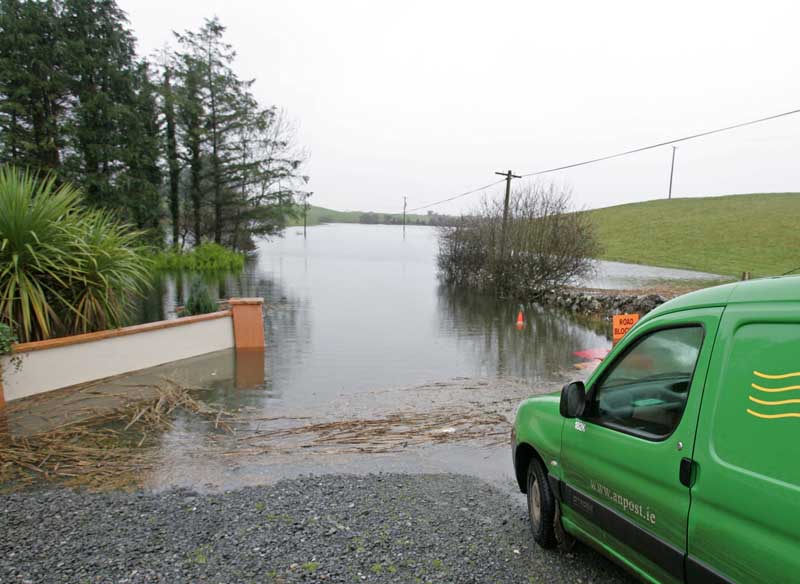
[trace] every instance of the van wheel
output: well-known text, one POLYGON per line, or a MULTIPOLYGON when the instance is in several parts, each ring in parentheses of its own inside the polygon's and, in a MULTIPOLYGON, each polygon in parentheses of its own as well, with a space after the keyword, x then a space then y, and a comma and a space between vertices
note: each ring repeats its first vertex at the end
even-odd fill
POLYGON ((542 463, 538 458, 533 457, 528 467, 527 478, 527 499, 529 515, 533 537, 537 544, 543 548, 553 548, 557 543, 554 530, 555 510, 556 502, 547 478, 547 473, 542 463))

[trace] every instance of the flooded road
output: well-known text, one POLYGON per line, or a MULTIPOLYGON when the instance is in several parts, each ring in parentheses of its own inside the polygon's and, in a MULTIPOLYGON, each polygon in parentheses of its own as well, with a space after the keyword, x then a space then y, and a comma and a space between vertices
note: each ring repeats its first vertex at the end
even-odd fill
MULTIPOLYGON (((440 285, 436 276, 436 229, 428 227, 409 227, 403 240, 401 226, 334 224, 311 227, 305 240, 301 228, 288 228, 284 237, 259 243, 257 259, 240 276, 215 279, 210 285, 220 298, 238 295, 265 297, 267 311, 265 325, 267 345, 263 399, 289 404, 307 404, 336 396, 341 391, 354 392, 387 387, 407 386, 459 376, 489 378, 504 376, 523 378, 534 384, 551 381, 574 363, 573 351, 610 346, 604 333, 582 326, 554 311, 533 306, 526 307, 527 326, 520 332, 514 326, 519 304, 476 294, 455 291, 440 285)), ((670 278, 699 277, 696 273, 600 261, 595 278, 585 283, 598 287, 619 288, 644 285, 670 278)), ((188 281, 179 286, 173 277, 164 277, 141 320, 156 320, 170 316, 188 293, 188 281)))
MULTIPOLYGON (((572 351, 610 346, 606 336, 540 307, 526 307, 527 325, 521 332, 514 327, 519 305, 474 294, 454 291, 440 285, 436 276, 435 228, 409 227, 404 241, 400 226, 325 225, 309 228, 307 240, 302 237, 302 229, 288 228, 284 237, 259 244, 257 261, 237 277, 226 277, 211 285, 219 296, 264 296, 267 312, 265 321, 266 343, 265 380, 260 397, 271 404, 302 405, 335 398, 340 392, 360 392, 378 388, 407 386, 457 377, 495 378, 499 376, 520 377, 535 385, 552 380, 575 361, 572 351)), ((189 287, 178 290, 173 279, 161 283, 161 315, 168 316, 189 287)))
MULTIPOLYGON (((576 352, 610 347, 603 324, 580 323, 559 312, 534 305, 524 306, 525 327, 515 326, 519 304, 446 288, 437 281, 435 229, 409 226, 404 240, 400 226, 325 225, 310 228, 305 240, 300 229, 288 229, 284 238, 260 243, 256 260, 241 274, 208 279, 218 297, 259 296, 266 300, 264 353, 219 352, 177 362, 66 393, 57 392, 23 408, 10 406, 7 424, 12 435, 26 436, 86 419, 86 427, 67 435, 108 445, 107 428, 119 432, 119 459, 104 457, 106 471, 134 474, 135 484, 155 489, 183 486, 204 490, 223 490, 311 472, 458 472, 472 474, 513 489, 507 439, 516 404, 531 394, 556 390, 566 381, 587 375, 576 352), (91 417, 111 411, 116 412, 97 434, 91 417), (132 444, 148 453, 136 457, 138 467, 126 466, 132 444), (141 421, 153 418, 158 427, 149 428, 141 421), (169 422, 161 410, 170 402, 169 422)), ((623 287, 685 276, 674 271, 607 263, 601 265, 594 286, 623 287)), ((188 293, 188 279, 162 277, 150 299, 142 305, 140 321, 170 317, 188 293)), ((59 464, 82 476, 92 461, 60 460, 59 464)), ((38 467, 35 456, 19 451, 26 464, 38 467)), ((53 434, 44 444, 51 449, 61 437, 53 434)))

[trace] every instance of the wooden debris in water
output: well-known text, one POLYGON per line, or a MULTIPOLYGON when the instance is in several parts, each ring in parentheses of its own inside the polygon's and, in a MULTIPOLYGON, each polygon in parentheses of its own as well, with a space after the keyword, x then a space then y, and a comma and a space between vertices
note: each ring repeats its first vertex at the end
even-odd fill
POLYGON ((311 423, 256 432, 236 437, 237 446, 225 455, 256 454, 271 452, 291 452, 294 448, 323 449, 340 453, 349 452, 382 453, 400 450, 409 446, 490 438, 495 443, 497 436, 503 436, 503 442, 507 439, 510 424, 506 416, 499 411, 506 408, 491 409, 486 407, 494 404, 485 404, 480 408, 467 406, 438 408, 430 411, 413 411, 397 413, 374 419, 351 419, 311 423))
POLYGON ((26 437, 0 436, 0 484, 10 488, 18 488, 42 479, 60 481, 67 486, 109 489, 132 487, 138 485, 159 460, 159 449, 155 439, 158 431, 172 426, 172 414, 178 409, 212 419, 216 427, 229 432, 226 412, 212 408, 192 397, 187 389, 167 379, 161 385, 153 387, 156 396, 149 400, 130 402, 115 410, 62 425, 56 428, 26 437))
POLYGON ((66 485, 101 490, 138 487, 144 484, 170 454, 161 443, 163 432, 173 427, 176 411, 186 412, 219 431, 209 434, 214 447, 203 451, 204 455, 246 456, 272 454, 319 453, 323 455, 396 452, 408 447, 476 440, 489 444, 506 443, 510 427, 509 415, 519 396, 491 401, 458 399, 435 403, 429 400, 407 405, 403 410, 383 413, 373 412, 355 417, 351 409, 344 418, 333 419, 324 411, 317 417, 284 415, 264 416, 260 410, 248 414, 242 411, 228 412, 195 399, 196 389, 184 387, 168 379, 160 384, 146 387, 147 391, 111 411, 79 410, 72 421, 50 430, 22 438, 0 437, 0 489, 25 487, 41 480, 58 481, 66 485))

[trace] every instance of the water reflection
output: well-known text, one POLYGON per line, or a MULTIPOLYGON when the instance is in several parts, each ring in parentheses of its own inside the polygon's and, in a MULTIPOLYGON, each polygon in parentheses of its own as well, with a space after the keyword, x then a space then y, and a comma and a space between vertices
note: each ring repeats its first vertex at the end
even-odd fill
POLYGON ((151 280, 152 287, 146 296, 140 299, 135 305, 131 320, 135 323, 141 323, 152 322, 166 319, 171 317, 165 309, 165 305, 166 299, 172 296, 168 291, 168 283, 172 282, 173 276, 161 273, 156 273, 151 280))
POLYGON ((265 383, 265 351, 262 349, 244 349, 235 351, 235 385, 236 389, 254 389, 263 388, 265 383))
POLYGON ((470 351, 472 357, 489 375, 522 377, 537 383, 562 377, 564 372, 571 369, 576 360, 573 353, 584 348, 605 348, 611 345, 606 337, 591 330, 564 315, 534 304, 523 306, 510 302, 496 301, 485 296, 441 285, 438 289, 439 317, 439 327, 444 335, 453 336, 462 347, 470 351), (521 329, 515 326, 517 314, 522 307, 525 317, 525 325, 521 329))
MULTIPOLYGON (((340 395, 463 377, 516 376, 537 384, 569 376, 575 362, 574 351, 609 346, 604 336, 565 315, 533 306, 526 309, 527 325, 519 332, 514 325, 518 305, 483 295, 456 291, 438 285, 435 266, 436 230, 426 227, 408 227, 405 240, 400 226, 327 225, 310 228, 305 239, 301 230, 288 229, 285 237, 259 243, 256 257, 238 274, 209 274, 204 277, 213 297, 252 296, 265 298, 265 348, 263 379, 248 365, 225 379, 217 378, 212 385, 217 398, 244 399, 254 407, 299 406, 339 399, 340 395), (237 386, 261 389, 247 397, 232 394, 237 386)), ((174 317, 176 307, 185 303, 193 276, 189 274, 159 275, 152 294, 140 308, 141 320, 174 317)), ((236 359, 243 365, 249 362, 246 357, 236 359)))
POLYGON ((162 273, 154 277, 151 293, 137 307, 138 322, 175 318, 179 307, 186 303, 193 279, 200 277, 206 284, 213 300, 225 300, 232 297, 261 297, 265 299, 265 351, 226 351, 175 364, 177 368, 167 368, 169 375, 192 381, 195 376, 180 369, 189 370, 203 363, 203 369, 211 369, 213 373, 206 385, 208 389, 207 399, 215 403, 243 405, 259 409, 266 408, 269 401, 281 401, 292 371, 302 367, 312 332, 310 302, 309 298, 293 295, 276 279, 260 270, 256 261, 249 261, 245 269, 237 273, 216 273, 194 274, 182 272, 162 273), (237 391, 243 389, 262 390, 248 396, 237 395, 237 391))

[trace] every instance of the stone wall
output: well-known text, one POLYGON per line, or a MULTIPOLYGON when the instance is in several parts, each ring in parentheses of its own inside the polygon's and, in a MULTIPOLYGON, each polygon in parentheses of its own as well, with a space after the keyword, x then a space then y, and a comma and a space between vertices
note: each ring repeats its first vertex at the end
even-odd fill
POLYGON ((564 288, 545 293, 540 299, 541 304, 562 309, 576 314, 609 320, 615 314, 624 314, 637 313, 642 316, 667 301, 666 297, 656 294, 636 295, 575 288, 564 288))

